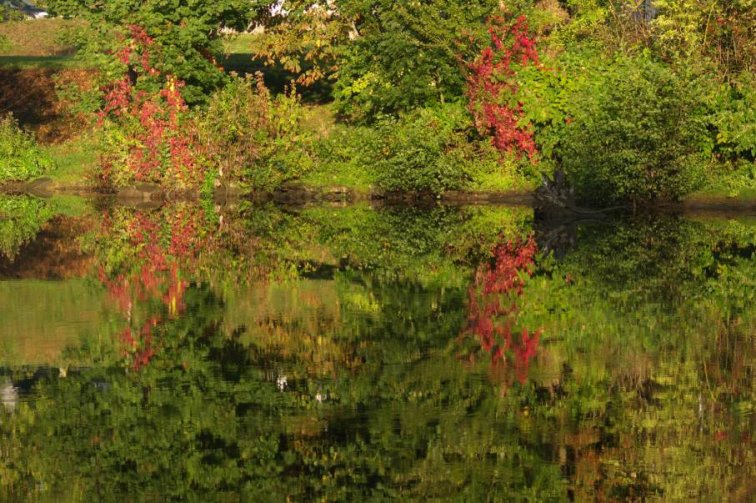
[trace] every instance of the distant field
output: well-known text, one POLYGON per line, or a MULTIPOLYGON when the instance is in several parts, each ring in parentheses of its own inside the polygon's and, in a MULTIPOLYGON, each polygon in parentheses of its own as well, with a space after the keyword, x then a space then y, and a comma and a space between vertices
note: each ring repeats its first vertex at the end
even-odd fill
POLYGON ((224 39, 224 49, 227 54, 251 54, 256 43, 259 39, 260 35, 248 33, 242 33, 228 36, 224 39))
POLYGON ((60 39, 61 35, 67 30, 74 29, 81 25, 81 21, 58 19, 42 19, 38 20, 17 21, 0 23, 0 35, 7 37, 10 43, 10 49, 2 54, 5 56, 33 56, 40 57, 63 56, 72 54, 72 48, 64 44, 60 39))
POLYGON ((67 67, 72 65, 73 48, 61 40, 62 35, 69 30, 73 30, 82 25, 81 21, 58 19, 42 19, 38 20, 17 21, 0 23, 0 35, 6 37, 9 42, 9 48, 0 54, 0 65, 7 67, 30 68, 67 67))

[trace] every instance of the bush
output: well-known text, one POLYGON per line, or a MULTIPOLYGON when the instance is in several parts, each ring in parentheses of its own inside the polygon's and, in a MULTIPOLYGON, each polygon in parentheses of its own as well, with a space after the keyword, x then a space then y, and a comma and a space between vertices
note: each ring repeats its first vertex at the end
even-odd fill
POLYGON ((0 35, 0 54, 3 54, 7 52, 12 48, 11 44, 9 40, 5 35, 1 34, 0 35))
POLYGON ((732 80, 732 84, 723 84, 720 93, 716 96, 710 121, 716 132, 715 151, 719 155, 728 159, 742 158, 752 161, 756 158, 756 109, 754 105, 756 101, 756 79, 752 74, 745 72, 732 80))
POLYGON ((101 181, 105 186, 114 187, 125 186, 135 182, 147 182, 158 183, 170 189, 184 190, 198 187, 204 179, 204 165, 197 155, 196 130, 180 92, 183 82, 169 80, 165 87, 155 92, 149 92, 138 89, 126 77, 114 85, 107 94, 105 107, 100 111, 101 141, 100 145, 101 163, 101 181))
POLYGON ((272 96, 261 80, 234 78, 231 83, 211 97, 208 107, 198 120, 198 130, 203 151, 211 165, 217 168, 218 178, 222 181, 243 181, 254 189, 271 190, 287 180, 300 176, 310 168, 312 163, 308 154, 310 139, 302 127, 304 110, 296 93, 272 96))
POLYGON ((306 183, 313 183, 317 185, 343 185, 368 190, 376 184, 376 175, 374 166, 382 139, 380 131, 372 127, 364 126, 349 126, 342 124, 335 124, 326 135, 313 144, 317 167, 306 179, 306 183))
POLYGON ((11 115, 0 118, 0 181, 21 181, 40 176, 52 169, 53 163, 49 156, 42 152, 31 134, 20 129, 17 122, 11 115))
POLYGON ((433 109, 421 109, 399 119, 383 119, 377 126, 381 139, 377 145, 374 164, 377 175, 377 183, 383 189, 390 191, 428 192, 436 194, 449 190, 461 189, 472 179, 478 162, 496 157, 496 153, 486 140, 478 141, 470 139, 473 129, 471 121, 463 106, 456 104, 449 104, 433 109))
POLYGON ((608 65, 602 73, 587 81, 572 100, 574 111, 557 151, 568 175, 575 185, 579 198, 585 202, 596 203, 677 200, 700 185, 703 179, 704 160, 710 148, 703 115, 698 109, 698 100, 694 93, 695 85, 680 78, 669 69, 646 58, 627 58, 608 65))

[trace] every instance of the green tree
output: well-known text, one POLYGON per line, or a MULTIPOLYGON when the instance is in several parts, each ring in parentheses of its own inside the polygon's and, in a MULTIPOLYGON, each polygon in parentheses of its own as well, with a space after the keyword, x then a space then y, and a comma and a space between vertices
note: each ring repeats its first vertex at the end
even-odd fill
POLYGON ((105 65, 108 58, 102 58, 104 53, 115 53, 129 43, 129 28, 135 25, 143 28, 156 44, 152 56, 152 64, 165 75, 172 75, 186 82, 184 97, 189 103, 196 103, 204 100, 207 93, 221 85, 225 80, 225 76, 216 59, 221 53, 221 28, 242 28, 246 26, 253 5, 247 0, 224 0, 209 2, 197 0, 118 0, 103 2, 88 0, 50 0, 49 5, 52 13, 68 17, 84 18, 90 21, 89 30, 83 32, 79 44, 87 47, 89 53, 97 57, 98 66, 105 65))
POLYGON ((428 104, 455 100, 462 96, 464 84, 465 39, 468 35, 485 32, 485 18, 501 10, 499 0, 412 2, 341 0, 330 2, 304 1, 285 2, 286 15, 270 18, 269 23, 273 38, 265 47, 263 57, 283 63, 291 70, 305 72, 305 80, 329 75, 336 80, 334 93, 338 109, 345 117, 358 122, 371 122, 381 114, 393 114, 428 104))

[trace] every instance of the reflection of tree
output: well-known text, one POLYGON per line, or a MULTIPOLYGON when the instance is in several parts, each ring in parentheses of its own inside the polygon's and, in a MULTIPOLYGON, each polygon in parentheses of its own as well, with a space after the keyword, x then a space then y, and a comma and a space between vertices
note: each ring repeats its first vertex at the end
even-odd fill
POLYGON ((104 214, 102 226, 94 237, 94 247, 101 261, 97 272, 100 282, 105 285, 112 300, 126 318, 126 325, 121 336, 121 343, 135 370, 149 363, 155 352, 156 342, 153 337, 154 328, 164 321, 164 316, 177 317, 184 309, 183 297, 188 285, 187 276, 197 269, 200 250, 209 244, 202 226, 205 214, 197 206, 176 205, 170 207, 170 211, 143 212, 117 209, 111 214, 104 214), (161 310, 150 306, 156 302, 165 307, 161 310))
POLYGON ((8 196, 2 195, 0 199, 0 258, 4 257, 12 261, 17 255, 20 249, 34 238, 42 227, 54 214, 54 210, 48 202, 29 196, 8 196))
POLYGON ((542 329, 529 333, 528 328, 518 324, 518 311, 517 298, 522 295, 526 277, 530 276, 534 269, 534 257, 537 250, 535 240, 531 237, 526 241, 513 240, 497 245, 494 250, 492 262, 479 268, 475 274, 474 284, 468 289, 468 306, 469 330, 479 341, 481 349, 491 354, 492 365, 513 364, 518 379, 522 384, 526 380, 530 361, 536 354, 542 329))
POLYGON ((190 288, 183 297, 191 315, 168 319, 154 328, 154 337, 160 339, 161 349, 139 373, 124 373, 118 364, 77 372, 64 379, 50 379, 38 383, 39 396, 33 408, 16 415, 12 424, 3 421, 5 435, 13 431, 22 436, 20 444, 16 444, 12 464, 5 466, 6 481, 18 495, 44 485, 50 494, 86 494, 88 498, 141 495, 146 498, 179 498, 188 494, 241 489, 260 494, 274 485, 281 468, 277 465, 278 435, 264 427, 273 413, 286 403, 287 396, 278 394, 275 384, 263 381, 234 336, 225 336, 216 330, 222 311, 222 303, 207 290, 190 288))
POLYGON ((700 223, 658 215, 652 220, 641 219, 611 222, 609 226, 582 229, 580 242, 559 263, 547 262, 531 280, 520 302, 526 323, 543 323, 549 336, 549 359, 538 366, 551 378, 540 385, 541 399, 527 402, 538 423, 554 418, 563 424, 565 457, 571 459, 573 484, 578 499, 637 499, 657 497, 667 500, 706 498, 739 500, 748 477, 740 463, 752 453, 752 446, 741 442, 752 421, 742 411, 753 410, 753 381, 744 378, 744 361, 753 361, 754 306, 753 229, 736 223, 700 223))
MULTIPOLYGON (((720 230, 692 223, 671 234, 670 246, 685 252, 677 264, 641 265, 664 251, 661 237, 654 238, 640 224, 620 224, 607 235, 592 229, 562 261, 540 260, 535 270, 533 241, 503 241, 490 261, 473 270, 459 257, 489 241, 463 242, 478 234, 480 213, 438 213, 445 230, 424 216, 394 211, 384 219, 373 210, 308 209, 297 215, 272 208, 237 219, 228 211, 221 222, 188 210, 182 223, 173 224, 172 214, 113 211, 107 233, 91 240, 104 267, 105 280, 124 287, 122 314, 134 340, 125 366, 121 347, 108 353, 82 344, 76 359, 96 363, 60 378, 57 371, 34 377, 36 400, 19 399, 14 412, 0 411, 0 479, 4 498, 19 500, 26 494, 62 499, 175 499, 290 500, 450 499, 463 501, 534 500, 747 499, 750 480, 746 464, 752 459, 754 326, 754 261, 747 256, 748 231, 720 230), (225 279, 247 270, 270 271, 273 260, 301 264, 307 259, 334 265, 325 279, 255 284, 247 290, 225 279), (697 278, 676 290, 678 304, 661 304, 640 279, 627 274, 632 265, 603 266, 614 256, 640 265, 638 272, 697 278), (500 371, 504 358, 509 367, 526 371, 505 378, 528 377, 501 394, 487 377, 500 371), (636 239, 655 244, 645 257, 621 255, 622 243, 636 239), (470 329, 461 342, 482 357, 459 361, 460 334, 470 329), (537 339, 521 336, 523 327, 544 327, 544 335, 537 339), (189 241, 173 240, 190 222, 189 241), (153 353, 142 363, 148 339, 153 353), (402 218, 410 219, 406 234, 401 233, 402 218), (527 367, 538 348, 538 366, 527 367), (366 229, 349 233, 352 222, 366 229), (255 249, 264 252, 257 269, 255 249), (623 288, 641 295, 626 297, 623 288)), ((648 288, 669 280, 651 275, 648 288)), ((485 223, 498 221, 492 209, 485 223)))
POLYGON ((613 298, 623 302, 658 302, 666 306, 673 306, 693 295, 699 295, 708 279, 715 278, 737 257, 750 258, 756 249, 756 236, 751 228, 733 225, 728 232, 670 215, 652 215, 616 221, 610 226, 595 227, 591 226, 581 229, 580 246, 567 256, 567 266, 576 275, 581 275, 603 289, 613 298))

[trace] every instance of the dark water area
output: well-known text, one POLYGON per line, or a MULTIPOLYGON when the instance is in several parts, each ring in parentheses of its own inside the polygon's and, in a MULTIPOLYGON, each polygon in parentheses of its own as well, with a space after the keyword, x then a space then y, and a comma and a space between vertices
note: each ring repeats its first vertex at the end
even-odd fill
POLYGON ((284 206, 244 203, 229 205, 182 203, 139 209, 102 201, 2 197, 0 211, 0 499, 11 501, 364 501, 377 500, 528 501, 754 501, 754 364, 756 360, 756 215, 625 215, 577 220, 535 218, 531 208, 499 206, 284 206))

